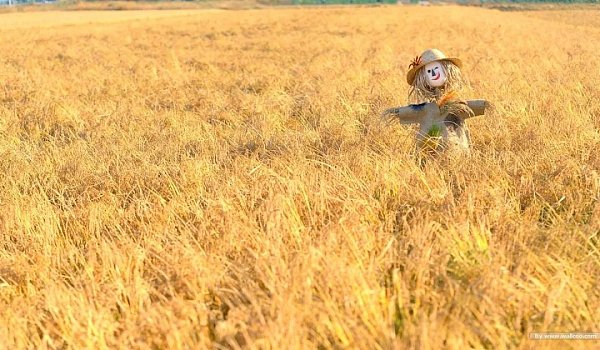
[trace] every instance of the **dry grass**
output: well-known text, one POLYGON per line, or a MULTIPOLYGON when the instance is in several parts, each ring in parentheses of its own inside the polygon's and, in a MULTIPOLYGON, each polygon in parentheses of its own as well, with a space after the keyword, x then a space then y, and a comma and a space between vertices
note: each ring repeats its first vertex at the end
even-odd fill
MULTIPOLYGON (((256 9, 272 3, 291 4, 291 0, 205 0, 183 1, 179 0, 171 1, 151 1, 123 0, 111 1, 107 0, 93 1, 61 1, 51 4, 44 4, 9 6, 0 6, 0 13, 24 13, 58 11, 124 11, 175 10, 219 9, 235 10, 246 9, 256 9)), ((45 18, 56 22, 60 17, 55 16, 45 17, 45 18)), ((47 24, 43 20, 40 24, 47 24)), ((61 16, 65 16, 64 12, 61 16)))
MULTIPOLYGON (((594 8, 582 9, 562 10, 564 11, 549 10, 535 11, 527 13, 528 17, 544 19, 549 21, 565 23, 579 28, 577 29, 584 29, 581 27, 586 27, 597 32, 600 28, 600 5, 598 5, 594 8)), ((586 31, 582 31, 581 34, 585 35, 586 31)))
MULTIPOLYGON (((75 348, 172 349, 224 347, 299 348, 591 348, 599 342, 544 342, 527 340, 530 331, 600 331, 600 159, 597 154, 600 143, 600 72, 594 60, 600 48, 600 29, 563 24, 588 14, 566 12, 548 21, 517 13, 458 7, 401 7, 286 9, 193 12, 157 19, 110 21, 120 14, 104 12, 91 24, 78 23, 26 31, 1 30, 0 37, 0 228, 0 348, 75 348), (406 103, 405 67, 417 52, 432 46, 462 57, 473 88, 470 97, 486 98, 495 104, 495 112, 469 121, 475 153, 469 158, 419 169, 411 157, 413 129, 396 125, 382 127, 377 116, 384 108, 406 103)), ((15 17, 0 15, 3 25, 15 17)))
MULTIPOLYGON (((559 12, 566 11, 566 12, 587 10, 585 11, 596 11, 600 8, 597 3, 589 2, 571 3, 563 2, 564 3, 555 2, 479 2, 475 1, 464 5, 468 6, 472 6, 503 11, 532 12, 542 11, 545 12, 559 12)), ((557 18, 565 19, 571 17, 570 14, 560 16, 557 13, 557 18)))
MULTIPOLYGON (((4 31, 11 30, 20 30, 11 34, 20 36, 26 35, 37 30, 44 30, 55 27, 72 27, 64 29, 78 30, 90 24, 94 24, 96 29, 105 30, 97 25, 103 25, 136 21, 143 21, 162 18, 192 16, 195 14, 206 14, 216 10, 137 10, 110 12, 89 10, 89 11, 23 12, 1 15, 0 26, 0 30, 4 31)), ((107 31, 112 31, 112 28, 108 28, 107 31)))

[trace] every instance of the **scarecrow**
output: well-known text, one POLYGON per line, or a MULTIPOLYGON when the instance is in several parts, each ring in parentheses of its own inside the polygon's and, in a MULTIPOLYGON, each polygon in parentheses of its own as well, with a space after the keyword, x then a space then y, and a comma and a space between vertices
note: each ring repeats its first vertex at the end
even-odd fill
POLYGON ((461 74, 462 61, 457 58, 446 57, 440 50, 430 49, 417 56, 409 66, 407 81, 411 87, 409 93, 409 102, 414 103, 407 106, 387 109, 383 114, 386 119, 397 118, 401 124, 409 124, 416 123, 420 125, 417 135, 417 147, 421 154, 433 155, 448 149, 460 150, 468 152, 470 143, 468 130, 464 121, 470 117, 482 115, 489 106, 488 102, 484 100, 463 100, 459 98, 458 91, 466 85, 461 74))

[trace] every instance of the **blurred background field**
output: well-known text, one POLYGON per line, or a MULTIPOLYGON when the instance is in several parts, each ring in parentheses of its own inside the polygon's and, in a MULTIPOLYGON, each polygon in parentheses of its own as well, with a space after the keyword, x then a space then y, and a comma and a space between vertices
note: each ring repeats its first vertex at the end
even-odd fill
POLYGON ((502 0, 451 0, 447 1, 439 0, 174 0, 170 1, 156 0, 145 0, 141 1, 135 0, 0 0, 0 12, 16 12, 61 11, 82 11, 105 10, 113 11, 130 10, 205 9, 209 8, 230 9, 248 9, 269 7, 304 6, 337 6, 341 5, 348 6, 376 6, 389 4, 406 5, 436 6, 445 5, 455 5, 481 7, 509 11, 571 10, 595 10, 600 0, 512 0, 508 1, 502 0))
POLYGON ((253 348, 394 348, 587 349, 599 346, 597 341, 531 341, 529 331, 600 331, 600 160, 596 153, 600 144, 600 73, 595 58, 600 50, 599 10, 509 11, 457 6, 392 6, 365 7, 271 8, 237 11, 214 10, 64 13, 0 13, 0 325, 0 349, 120 348, 124 349, 253 348), (406 104, 405 71, 412 58, 430 46, 461 58, 472 87, 464 97, 489 99, 495 108, 485 116, 469 120, 474 153, 469 157, 420 169, 412 157, 414 130, 405 126, 380 124, 379 115, 384 108, 406 104))

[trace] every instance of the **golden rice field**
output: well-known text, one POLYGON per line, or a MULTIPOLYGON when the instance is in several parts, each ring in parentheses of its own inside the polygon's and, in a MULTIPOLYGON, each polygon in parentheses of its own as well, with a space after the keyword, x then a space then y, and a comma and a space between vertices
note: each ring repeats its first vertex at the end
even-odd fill
POLYGON ((235 11, 209 10, 159 12, 9 13, 0 17, 0 349, 468 349, 600 349, 600 340, 529 340, 529 332, 600 332, 600 70, 597 63, 600 50, 599 10, 505 12, 471 7, 435 6, 287 8, 235 11), (380 122, 382 110, 407 103, 406 69, 412 58, 431 46, 464 60, 463 72, 473 86, 463 97, 488 99, 494 110, 469 121, 473 146, 470 157, 429 163, 423 170, 413 159, 414 127, 380 122))

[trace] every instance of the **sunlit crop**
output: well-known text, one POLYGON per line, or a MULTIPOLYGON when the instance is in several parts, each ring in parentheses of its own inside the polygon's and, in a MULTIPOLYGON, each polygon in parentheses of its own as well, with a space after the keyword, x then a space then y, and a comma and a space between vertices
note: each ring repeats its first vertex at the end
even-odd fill
POLYGON ((488 9, 450 6, 279 8, 237 11, 204 10, 171 12, 91 12, 81 17, 62 12, 0 14, 0 348, 80 349, 305 348, 416 349, 591 348, 597 341, 529 341, 529 332, 600 332, 600 88, 598 11, 502 12, 488 9), (433 46, 464 61, 463 73, 472 85, 463 97, 491 100, 493 111, 469 120, 473 154, 463 158, 441 159, 420 168, 414 157, 414 128, 380 122, 383 109, 407 104, 406 68, 415 55, 433 46))

